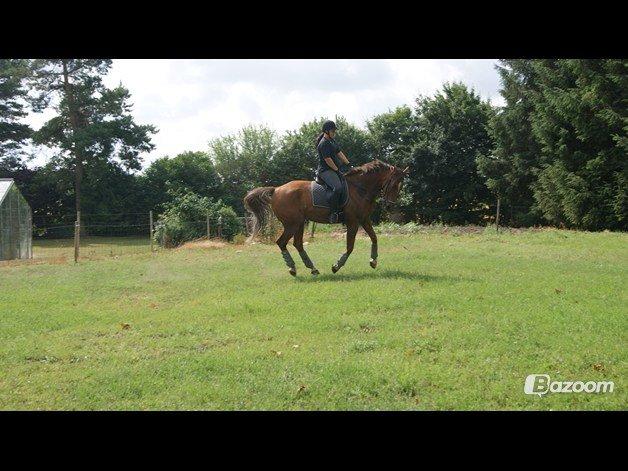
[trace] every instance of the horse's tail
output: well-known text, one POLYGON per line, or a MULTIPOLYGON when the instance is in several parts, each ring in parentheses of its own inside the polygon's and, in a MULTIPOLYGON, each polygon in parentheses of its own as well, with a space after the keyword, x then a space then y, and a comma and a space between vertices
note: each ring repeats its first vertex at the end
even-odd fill
POLYGON ((243 200, 244 206, 248 212, 249 212, 253 215, 254 223, 251 234, 246 241, 248 242, 252 241, 266 222, 270 214, 271 210, 270 206, 275 189, 275 187, 258 187, 248 192, 243 200))

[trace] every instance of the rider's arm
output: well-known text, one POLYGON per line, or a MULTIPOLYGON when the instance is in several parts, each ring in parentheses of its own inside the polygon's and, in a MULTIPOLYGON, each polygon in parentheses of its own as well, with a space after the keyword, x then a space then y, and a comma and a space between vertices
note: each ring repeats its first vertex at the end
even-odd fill
POLYGON ((342 151, 339 151, 337 155, 339 155, 338 156, 344 164, 349 165, 349 162, 347 158, 342 151))
POLYGON ((338 168, 335 163, 331 157, 325 157, 324 159, 327 164, 332 170, 337 171, 338 171, 338 168))

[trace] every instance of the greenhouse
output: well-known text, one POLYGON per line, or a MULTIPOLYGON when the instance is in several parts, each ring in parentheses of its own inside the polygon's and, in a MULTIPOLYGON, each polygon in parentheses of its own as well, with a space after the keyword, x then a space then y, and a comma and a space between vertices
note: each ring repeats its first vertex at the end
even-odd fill
POLYGON ((12 179, 0 179, 0 260, 21 259, 25 259, 32 258, 32 216, 30 207, 12 179))

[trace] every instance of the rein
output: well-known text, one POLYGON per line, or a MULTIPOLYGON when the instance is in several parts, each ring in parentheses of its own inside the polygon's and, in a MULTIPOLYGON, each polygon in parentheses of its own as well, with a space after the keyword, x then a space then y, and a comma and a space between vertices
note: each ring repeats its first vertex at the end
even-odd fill
POLYGON ((387 204, 393 203, 386 198, 389 186, 392 180, 392 178, 395 172, 396 167, 392 165, 390 174, 382 187, 381 192, 380 190, 380 195, 384 200, 387 204))
MULTIPOLYGON (((386 195, 393 176, 395 172, 396 168, 395 166, 391 166, 389 175, 384 183, 384 184, 379 192, 379 196, 382 197, 387 204, 393 203, 386 199, 386 195)), ((350 184, 356 187, 364 197, 368 193, 368 189, 362 184, 360 184, 354 181, 351 181, 350 184)))

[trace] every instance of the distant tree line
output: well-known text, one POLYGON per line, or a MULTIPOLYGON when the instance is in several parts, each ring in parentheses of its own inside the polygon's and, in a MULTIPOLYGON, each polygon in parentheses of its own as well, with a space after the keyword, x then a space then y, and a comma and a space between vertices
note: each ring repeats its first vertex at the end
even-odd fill
MULTIPOLYGON (((339 126, 338 141, 354 166, 378 158, 400 166, 412 168, 394 214, 379 208, 375 219, 393 217, 404 221, 441 222, 448 224, 485 223, 493 216, 497 197, 501 200, 503 223, 515 226, 549 225, 590 230, 626 230, 628 218, 628 61, 622 60, 501 60, 498 66, 505 106, 496 108, 462 83, 448 83, 432 97, 419 96, 414 103, 372 117, 363 130, 340 116, 333 117, 339 126)), ((154 126, 136 124, 131 116, 130 93, 121 85, 109 90, 101 83, 112 62, 107 60, 0 60, 0 177, 14 177, 37 215, 45 215, 52 224, 78 208, 86 214, 164 212, 188 193, 204 199, 206 205, 222 204, 243 215, 242 198, 254 186, 279 185, 293 179, 312 179, 317 160, 314 140, 325 118, 313 120, 281 135, 265 127, 245 126, 238 133, 210 140, 206 152, 189 152, 157 159, 141 170, 140 153, 154 149, 150 138, 157 130, 154 126), (22 148, 28 142, 48 147, 53 156, 43 165, 31 168, 22 148), (20 122, 29 110, 52 110, 55 115, 36 131, 20 122)))

